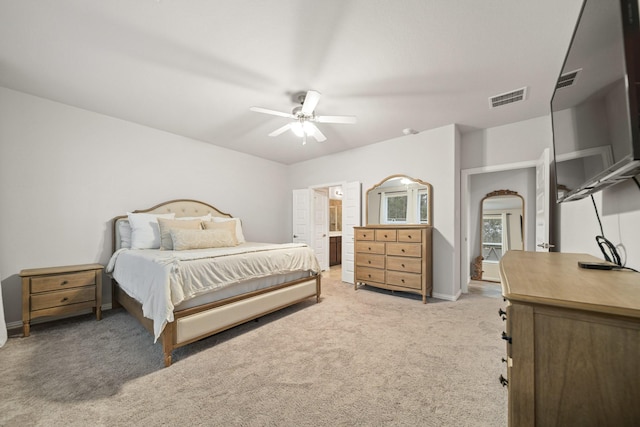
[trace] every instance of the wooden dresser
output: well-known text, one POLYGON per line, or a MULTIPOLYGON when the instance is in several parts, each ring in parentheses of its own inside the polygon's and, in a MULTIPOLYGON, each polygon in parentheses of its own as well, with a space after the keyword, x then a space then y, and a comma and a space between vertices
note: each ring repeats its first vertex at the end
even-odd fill
POLYGON ((355 290, 360 283, 368 285, 391 290, 415 293, 422 295, 423 304, 427 302, 427 297, 432 295, 432 227, 425 225, 408 225, 404 226, 374 225, 363 227, 354 227, 355 241, 355 290))
POLYGON ((102 282, 102 272, 104 267, 100 264, 85 264, 79 265, 30 269, 25 269, 20 272, 22 283, 22 305, 23 333, 25 337, 30 336, 30 321, 35 318, 47 316, 55 316, 74 313, 91 308, 95 313, 97 320, 101 320, 102 282))
POLYGON ((640 274, 629 271, 605 271, 580 269, 577 261, 600 261, 591 255, 510 251, 500 261, 503 294, 507 302, 505 328, 502 337, 506 342, 506 379, 501 375, 500 380, 508 389, 508 417, 510 426, 640 426, 640 274))

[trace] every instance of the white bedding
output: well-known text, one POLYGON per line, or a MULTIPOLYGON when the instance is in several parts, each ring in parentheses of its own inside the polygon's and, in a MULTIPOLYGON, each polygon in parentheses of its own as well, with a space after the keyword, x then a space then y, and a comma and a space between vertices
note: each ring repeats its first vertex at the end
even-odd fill
POLYGON ((106 271, 110 273, 124 291, 142 304, 143 315, 153 320, 155 341, 159 337, 166 323, 174 320, 173 313, 174 307, 184 301, 202 294, 248 280, 299 271, 320 272, 320 267, 312 249, 306 245, 296 243, 284 244, 244 243, 235 247, 178 251, 122 249, 115 252, 108 263, 106 271))

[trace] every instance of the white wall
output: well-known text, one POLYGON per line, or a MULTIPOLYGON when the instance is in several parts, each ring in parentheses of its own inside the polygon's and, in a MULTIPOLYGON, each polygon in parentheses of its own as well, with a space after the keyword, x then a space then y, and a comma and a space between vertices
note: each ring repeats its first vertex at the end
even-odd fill
MULTIPOLYGON (((462 136, 461 152, 462 156, 462 169, 468 169, 538 160, 544 148, 552 148, 551 122, 548 116, 537 118, 489 129, 471 132, 462 136)), ((606 237, 615 245, 619 245, 628 266, 640 270, 640 191, 632 180, 607 189, 595 195, 596 204, 600 213, 606 237)), ((594 237, 600 233, 591 198, 587 199, 560 204, 558 211, 559 216, 558 221, 559 231, 556 243, 562 252, 588 253, 603 259, 594 237)), ((505 186, 509 185, 508 179, 504 181, 505 186)), ((533 203, 533 199, 526 202, 533 203)))
MULTIPOLYGON (((147 208, 171 199, 190 198, 205 201, 243 220, 244 233, 248 240, 279 242, 288 241, 289 226, 283 219, 290 209, 286 166, 186 138, 6 89, 0 88, 0 265, 6 320, 13 323, 21 319, 21 291, 19 276, 20 269, 108 261, 111 249, 110 219, 131 210, 147 208)), ((110 286, 104 286, 104 302, 110 302, 110 286)))
POLYGON ((460 291, 459 268, 459 246, 455 244, 459 238, 459 154, 460 136, 455 125, 450 125, 414 135, 404 136, 383 142, 296 164, 290 166, 290 190, 344 181, 358 181, 362 183, 362 213, 364 218, 366 191, 386 177, 395 174, 404 174, 431 183, 433 187, 434 219, 433 259, 434 269, 434 296, 441 298, 456 299, 460 291))

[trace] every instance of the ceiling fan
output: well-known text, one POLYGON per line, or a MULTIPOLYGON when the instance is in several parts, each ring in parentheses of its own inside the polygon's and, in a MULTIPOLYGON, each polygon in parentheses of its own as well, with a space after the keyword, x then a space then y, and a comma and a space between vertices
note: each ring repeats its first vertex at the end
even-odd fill
POLYGON ((278 136, 288 130, 290 130, 298 136, 303 138, 303 145, 306 144, 307 136, 315 138, 318 142, 322 142, 326 140, 325 136, 314 123, 328 123, 351 124, 356 123, 356 116, 319 116, 315 114, 315 109, 320 99, 321 94, 313 89, 306 92, 297 92, 292 95, 292 101, 301 105, 294 107, 291 113, 287 113, 258 107, 250 107, 251 111, 273 115, 292 119, 293 121, 277 129, 268 135, 272 137, 278 136))

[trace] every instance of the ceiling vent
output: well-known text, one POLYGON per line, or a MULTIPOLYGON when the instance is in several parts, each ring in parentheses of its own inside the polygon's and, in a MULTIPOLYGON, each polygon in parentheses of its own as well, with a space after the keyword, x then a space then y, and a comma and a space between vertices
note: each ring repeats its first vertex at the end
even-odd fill
POLYGON ((573 71, 562 74, 559 78, 557 84, 556 89, 558 89, 570 86, 574 84, 578 76, 578 75, 582 70, 583 69, 578 69, 573 71))
POLYGON ((489 99, 490 107, 493 108, 525 100, 526 97, 527 87, 524 87, 519 89, 505 93, 490 97, 489 99))

